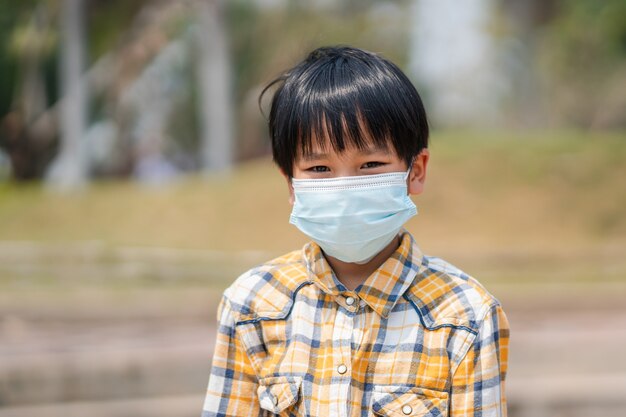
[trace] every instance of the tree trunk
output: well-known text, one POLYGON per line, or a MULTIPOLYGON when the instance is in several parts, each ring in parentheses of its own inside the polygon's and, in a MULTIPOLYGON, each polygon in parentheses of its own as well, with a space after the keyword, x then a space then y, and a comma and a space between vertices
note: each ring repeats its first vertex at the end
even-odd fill
POLYGON ((82 188, 86 184, 87 176, 87 164, 84 139, 86 120, 87 94, 87 86, 84 75, 84 45, 85 33, 83 25, 84 11, 84 0, 63 0, 61 12, 61 29, 62 37, 61 44, 60 81, 62 92, 61 98, 60 119, 61 142, 59 152, 46 175, 47 184, 49 188, 59 191, 70 191, 82 188))
POLYGON ((200 92, 200 119, 202 168, 204 172, 223 172, 232 169, 234 150, 232 80, 231 82, 232 66, 228 50, 228 36, 223 14, 224 0, 201 0, 198 2, 200 23, 197 39, 200 55, 198 67, 200 92))

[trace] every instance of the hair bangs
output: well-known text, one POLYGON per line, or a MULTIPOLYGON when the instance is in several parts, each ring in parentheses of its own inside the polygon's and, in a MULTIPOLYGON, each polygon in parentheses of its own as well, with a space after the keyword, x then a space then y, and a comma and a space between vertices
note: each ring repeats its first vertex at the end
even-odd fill
POLYGON ((373 124, 366 120, 358 107, 353 106, 349 111, 341 112, 324 110, 319 107, 313 107, 302 111, 297 120, 297 125, 296 153, 293 158, 310 156, 317 149, 325 152, 331 149, 337 152, 341 153, 348 148, 363 150, 373 147, 389 149, 389 128, 383 130, 379 124, 373 124))

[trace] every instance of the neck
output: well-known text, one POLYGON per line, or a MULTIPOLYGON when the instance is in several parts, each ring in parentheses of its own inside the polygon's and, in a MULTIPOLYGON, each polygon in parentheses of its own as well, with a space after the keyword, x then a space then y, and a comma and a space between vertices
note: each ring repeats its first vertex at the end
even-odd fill
POLYGON ((398 234, 386 247, 367 263, 361 264, 344 262, 330 256, 324 255, 339 281, 350 290, 354 290, 360 285, 394 253, 399 246, 401 242, 400 236, 398 234))

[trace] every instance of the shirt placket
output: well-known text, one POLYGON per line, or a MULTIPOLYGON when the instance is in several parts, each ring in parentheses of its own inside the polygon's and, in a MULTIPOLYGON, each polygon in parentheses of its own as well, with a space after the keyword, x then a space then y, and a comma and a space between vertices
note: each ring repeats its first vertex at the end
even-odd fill
POLYGON ((338 308, 333 336, 335 346, 333 358, 334 364, 333 389, 330 391, 333 398, 331 409, 331 415, 335 416, 348 417, 350 412, 351 400, 352 360, 352 351, 351 347, 354 333, 354 317, 359 305, 359 301, 355 293, 349 292, 336 295, 336 301, 338 304, 338 308))

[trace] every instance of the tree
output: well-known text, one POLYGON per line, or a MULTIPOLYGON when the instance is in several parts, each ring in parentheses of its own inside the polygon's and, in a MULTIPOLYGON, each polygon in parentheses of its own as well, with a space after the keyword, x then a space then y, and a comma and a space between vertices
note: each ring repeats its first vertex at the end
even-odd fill
POLYGON ((87 94, 87 85, 84 75, 84 43, 85 33, 83 25, 84 13, 84 0, 63 0, 61 12, 61 28, 62 32, 61 49, 61 69, 60 73, 62 94, 61 95, 61 146, 60 151, 46 175, 47 186, 55 190, 68 191, 84 187, 87 180, 87 163, 84 140, 83 140, 86 122, 87 94))
POLYGON ((54 86, 48 83, 51 73, 49 63, 54 61, 56 46, 56 28, 53 23, 55 11, 46 0, 36 3, 29 1, 5 1, 0 4, 0 71, 0 147, 8 156, 11 163, 11 176, 18 181, 32 180, 41 177, 50 157, 53 153, 56 133, 56 118, 47 110, 49 102, 55 100, 56 92, 54 86))
POLYGON ((223 0, 203 0, 198 2, 200 27, 197 33, 197 39, 200 55, 198 70, 200 93, 201 150, 203 170, 207 172, 228 170, 232 167, 233 161, 234 126, 231 73, 232 67, 228 49, 228 37, 223 14, 224 5, 223 0))

